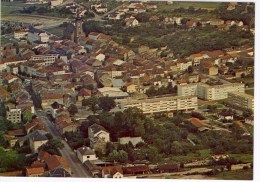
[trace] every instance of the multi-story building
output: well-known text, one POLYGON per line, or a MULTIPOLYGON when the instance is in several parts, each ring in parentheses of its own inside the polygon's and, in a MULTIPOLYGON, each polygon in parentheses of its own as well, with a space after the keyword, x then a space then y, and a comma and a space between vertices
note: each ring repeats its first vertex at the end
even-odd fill
POLYGON ((197 96, 197 90, 198 84, 196 83, 192 83, 194 84, 181 84, 177 85, 177 92, 178 96, 197 96))
POLYGON ((236 92, 231 92, 229 93, 228 94, 228 103, 232 104, 232 105, 240 107, 240 108, 249 109, 253 111, 254 111, 254 96, 244 93, 236 92))
POLYGON ((7 111, 7 120, 11 121, 13 123, 20 123, 21 121, 21 109, 9 109, 11 110, 7 111))
POLYGON ((28 31, 24 30, 17 30, 19 31, 15 31, 14 34, 14 38, 17 39, 25 38, 28 34, 28 31))
POLYGON ((30 61, 36 62, 39 61, 44 61, 45 63, 45 65, 50 65, 52 64, 58 59, 59 55, 57 54, 49 54, 45 55, 35 55, 31 57, 30 61))
POLYGON ((198 83, 194 83, 190 84, 183 84, 177 85, 177 90, 178 96, 192 96, 190 95, 198 96, 198 98, 209 100, 219 100, 228 98, 228 93, 231 92, 235 92, 244 93, 245 90, 244 85, 245 84, 235 83, 226 84, 218 85, 210 85, 202 83, 196 84, 198 83))
POLYGON ((197 89, 197 94, 199 98, 207 100, 219 100, 228 98, 228 93, 231 92, 236 92, 243 93, 245 92, 245 88, 244 84, 238 83, 232 83, 220 85, 208 85, 203 83, 199 83, 197 89))
POLYGON ((165 113, 169 113, 174 111, 189 110, 196 110, 197 108, 197 97, 195 96, 170 96, 166 97, 151 98, 141 99, 122 99, 116 100, 117 104, 121 110, 124 110, 131 107, 136 107, 142 110, 144 114, 165 113))

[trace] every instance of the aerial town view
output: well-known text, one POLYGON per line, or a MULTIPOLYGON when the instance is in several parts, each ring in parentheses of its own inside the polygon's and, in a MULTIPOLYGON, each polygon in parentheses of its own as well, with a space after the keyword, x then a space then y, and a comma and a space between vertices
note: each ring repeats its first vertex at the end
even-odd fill
POLYGON ((0 176, 27 177, 120 178, 243 180, 253 180, 254 97, 255 2, 209 2, 129 0, 1 0, 0 88, 0 176))

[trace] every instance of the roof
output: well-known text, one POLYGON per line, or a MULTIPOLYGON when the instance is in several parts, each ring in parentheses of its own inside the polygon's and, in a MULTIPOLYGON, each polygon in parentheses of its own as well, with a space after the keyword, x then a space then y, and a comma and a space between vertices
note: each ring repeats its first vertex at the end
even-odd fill
POLYGON ((94 134, 99 132, 100 131, 104 131, 108 132, 104 127, 95 123, 89 127, 93 132, 94 134))
POLYGON ((91 96, 91 90, 84 88, 83 88, 78 92, 78 96, 91 96))
POLYGON ((51 177, 71 177, 71 175, 68 171, 61 167, 59 167, 57 168, 52 170, 48 172, 46 176, 51 177))
POLYGON ((122 144, 128 144, 130 141, 134 146, 141 142, 144 142, 142 138, 140 137, 121 137, 123 138, 119 138, 119 143, 122 144))
POLYGON ((38 154, 38 159, 45 161, 45 160, 51 156, 51 154, 47 153, 49 152, 43 151, 41 150, 38 154))
POLYGON ((179 169, 179 165, 177 164, 163 164, 158 166, 159 170, 175 170, 179 169))
POLYGON ((38 132, 38 130, 32 135, 31 139, 34 141, 44 141, 49 139, 44 135, 42 133, 38 132))
POLYGON ((45 93, 44 95, 43 93, 41 97, 43 101, 44 100, 55 99, 59 99, 63 98, 63 95, 62 94, 54 93, 45 93))
POLYGON ((69 168, 70 170, 70 165, 68 163, 63 157, 56 155, 52 155, 46 159, 46 163, 48 167, 49 170, 51 170, 55 169, 59 167, 69 168))
POLYGON ((91 149, 88 147, 83 147, 76 149, 83 155, 95 155, 95 152, 91 149))
POLYGON ((8 135, 13 136, 22 136, 26 135, 26 132, 22 129, 15 129, 17 130, 12 130, 8 131, 8 135))
POLYGON ((109 175, 113 175, 117 173, 118 172, 122 174, 123 174, 123 170, 121 166, 107 166, 109 167, 104 167, 103 169, 104 175, 111 174, 109 175))
POLYGON ((149 167, 146 165, 138 165, 136 166, 123 167, 123 169, 122 167, 124 174, 130 174, 143 172, 147 172, 149 171, 149 167))
POLYGON ((28 175, 39 174, 43 174, 44 172, 44 168, 42 167, 38 167, 36 168, 26 168, 26 174, 28 175))
POLYGON ((192 123, 191 124, 198 128, 203 127, 205 125, 204 122, 197 118, 191 117, 193 118, 191 118, 188 120, 192 123))

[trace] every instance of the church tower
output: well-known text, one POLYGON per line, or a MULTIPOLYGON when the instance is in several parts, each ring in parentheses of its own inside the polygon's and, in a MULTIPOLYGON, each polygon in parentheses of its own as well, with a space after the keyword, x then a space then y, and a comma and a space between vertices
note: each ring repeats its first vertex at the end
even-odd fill
POLYGON ((79 40, 83 33, 82 27, 83 23, 82 19, 79 14, 79 9, 77 9, 76 17, 74 23, 73 23, 75 28, 73 34, 73 41, 78 44, 79 42, 79 40))

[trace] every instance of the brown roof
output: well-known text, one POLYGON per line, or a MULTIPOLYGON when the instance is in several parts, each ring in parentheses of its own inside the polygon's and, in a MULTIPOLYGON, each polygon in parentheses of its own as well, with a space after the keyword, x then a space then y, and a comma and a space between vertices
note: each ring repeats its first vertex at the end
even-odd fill
POLYGON ((38 154, 38 159, 45 161, 51 156, 48 152, 44 151, 40 151, 38 154))
POLYGON ((122 168, 125 175, 126 174, 133 174, 143 172, 147 172, 149 171, 149 167, 146 165, 137 165, 139 166, 134 166, 124 167, 122 168))
POLYGON ((78 93, 79 96, 91 96, 91 90, 84 88, 82 88, 78 93))
POLYGON ((118 172, 121 172, 119 173, 123 174, 123 170, 121 166, 107 166, 109 167, 104 167, 103 169, 104 175, 108 174, 113 175, 118 172))
POLYGON ((69 168, 70 170, 70 166, 66 160, 62 157, 57 155, 52 155, 45 160, 49 170, 52 170, 58 167, 62 167, 66 169, 68 169, 69 168))
POLYGON ((8 135, 13 136, 19 136, 26 135, 25 131, 22 129, 16 129, 18 130, 14 130, 8 131, 8 135))
POLYGON ((45 162, 41 162, 38 160, 35 161, 31 164, 31 168, 37 168, 41 167, 45 168, 46 164, 45 162))
POLYGON ((43 167, 40 167, 36 168, 26 168, 26 175, 41 174, 45 173, 44 172, 44 168, 43 167))
POLYGON ((42 100, 56 99, 60 99, 64 97, 63 96, 62 94, 52 93, 45 93, 47 94, 42 94, 41 99, 42 97, 42 100))
POLYGON ((204 126, 204 122, 197 118, 191 117, 193 118, 191 118, 188 120, 192 123, 191 124, 198 128, 203 127, 204 126))

